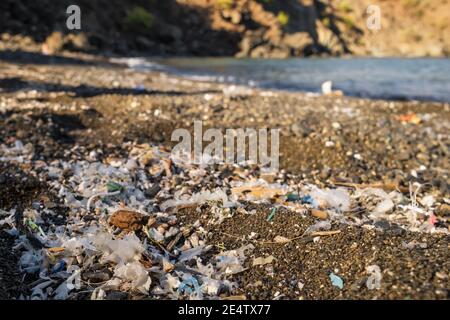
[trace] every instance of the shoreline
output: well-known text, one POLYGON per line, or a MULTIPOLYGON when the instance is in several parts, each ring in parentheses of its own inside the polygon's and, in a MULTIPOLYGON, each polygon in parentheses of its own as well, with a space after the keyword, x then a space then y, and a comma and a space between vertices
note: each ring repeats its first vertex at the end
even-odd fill
MULTIPOLYGON (((285 92, 311 94, 322 94, 320 86, 323 83, 317 83, 313 85, 314 82, 298 84, 292 81, 288 82, 279 82, 280 78, 265 79, 263 74, 256 74, 252 78, 243 76, 235 71, 227 74, 214 71, 213 66, 217 67, 216 62, 222 61, 222 68, 228 67, 235 68, 234 64, 249 63, 253 64, 258 63, 260 69, 265 67, 266 63, 271 63, 281 61, 280 59, 250 59, 230 57, 208 57, 204 58, 194 57, 127 57, 122 58, 113 58, 109 60, 123 64, 136 71, 162 72, 173 76, 180 77, 195 81, 212 82, 228 85, 246 86, 255 89, 285 92), (207 59, 205 63, 213 65, 209 68, 198 70, 198 62, 204 59, 207 59), (189 63, 193 63, 195 67, 189 68, 189 63)), ((339 82, 329 78, 338 85, 337 91, 343 91, 346 96, 364 99, 392 101, 427 102, 431 102, 450 103, 450 97, 440 96, 425 96, 415 95, 411 93, 403 93, 400 86, 397 91, 381 93, 373 92, 364 92, 371 86, 376 86, 380 84, 376 83, 367 83, 357 90, 344 87, 339 87, 339 82)), ((325 62, 328 61, 340 61, 340 58, 312 58, 312 60, 325 62)), ((362 57, 359 59, 351 56, 347 61, 353 60, 358 60, 370 62, 375 59, 368 57, 362 57)), ((380 59, 400 62, 412 59, 386 58, 380 59)), ((289 58, 282 61, 304 61, 304 58, 289 58)), ((392 79, 386 78, 385 81, 396 82, 392 79)), ((386 88, 378 88, 378 91, 386 90, 386 88)), ((340 79, 345 83, 348 79, 340 79)), ((286 77, 293 75, 285 73, 286 77)), ((449 59, 444 58, 440 60, 445 61, 449 59)), ((423 61, 426 58, 418 58, 423 61)), ((292 67, 301 67, 293 65, 292 67)), ((442 88, 433 88, 437 90, 442 88)))

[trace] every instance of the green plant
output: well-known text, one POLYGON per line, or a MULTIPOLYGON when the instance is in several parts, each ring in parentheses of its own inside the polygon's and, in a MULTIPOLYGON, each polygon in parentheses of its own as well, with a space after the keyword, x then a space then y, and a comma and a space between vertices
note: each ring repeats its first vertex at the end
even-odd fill
POLYGON ((228 9, 232 7, 234 3, 234 0, 218 0, 218 3, 219 7, 223 8, 224 9, 228 9))
POLYGON ((338 4, 338 8, 341 12, 342 11, 346 13, 349 13, 353 11, 353 9, 350 3, 345 0, 341 2, 338 4))
POLYGON ((354 28, 356 24, 355 23, 353 19, 349 17, 343 17, 342 20, 346 27, 350 29, 354 28))
POLYGON ((124 28, 126 31, 139 33, 143 33, 147 31, 152 27, 154 22, 154 18, 152 14, 145 9, 141 7, 137 6, 130 10, 124 20, 124 28))
POLYGON ((279 23, 283 26, 287 25, 289 22, 289 15, 285 12, 284 11, 280 11, 277 16, 277 19, 279 23))

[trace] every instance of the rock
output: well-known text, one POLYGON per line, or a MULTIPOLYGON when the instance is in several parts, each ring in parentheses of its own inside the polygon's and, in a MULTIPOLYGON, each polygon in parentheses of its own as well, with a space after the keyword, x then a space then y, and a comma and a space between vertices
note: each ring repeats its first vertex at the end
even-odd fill
POLYGON ((151 198, 155 197, 161 189, 161 188, 158 183, 154 183, 151 187, 145 190, 144 193, 145 195, 151 198))
POLYGON ((279 59, 283 59, 287 58, 291 56, 291 50, 287 47, 277 47, 270 51, 269 56, 270 58, 279 59))
POLYGON ((308 33, 304 32, 296 32, 298 33, 289 34, 285 34, 283 38, 283 43, 289 47, 290 47, 299 51, 303 51, 303 49, 307 46, 312 44, 312 40, 308 33))
POLYGON ((111 273, 106 271, 102 271, 89 271, 85 272, 82 274, 82 278, 84 281, 88 281, 92 283, 100 283, 108 281, 111 277, 111 273))
POLYGON ((271 28, 270 28, 264 33, 263 38, 264 40, 277 47, 281 45, 282 37, 282 30, 278 28, 273 27, 271 28))
POLYGON ((127 300, 130 298, 130 294, 126 292, 116 291, 109 291, 111 292, 107 292, 106 295, 105 300, 127 300))
POLYGON ((64 41, 64 49, 73 50, 80 50, 85 51, 90 49, 90 46, 89 41, 87 37, 84 33, 72 33, 68 35, 67 35, 64 41))
POLYGON ((254 258, 253 261, 252 265, 255 266, 261 265, 270 264, 277 259, 273 256, 271 255, 267 257, 262 257, 254 258))
POLYGON ((380 220, 382 221, 378 221, 374 223, 374 226, 383 230, 384 231, 386 231, 390 229, 391 228, 391 224, 388 221, 384 220, 380 220))
MULTIPOLYGON (((240 52, 235 56, 240 57, 249 57, 254 49, 263 44, 264 43, 263 38, 263 30, 258 30, 254 31, 247 31, 244 35, 241 41, 240 46, 240 52)), ((261 50, 263 49, 258 49, 261 50)))
POLYGON ((42 53, 46 55, 52 55, 59 52, 63 48, 64 44, 64 38, 61 32, 54 32, 49 36, 48 36, 42 46, 42 53))
POLYGON ((237 10, 223 10, 222 12, 222 16, 227 20, 234 24, 238 24, 241 22, 242 18, 241 12, 237 10))
POLYGON ((287 243, 291 241, 292 240, 282 236, 277 236, 274 238, 274 242, 279 243, 287 243))
POLYGON ((178 42, 182 39, 183 33, 181 29, 174 25, 160 22, 158 28, 156 28, 157 30, 157 34, 159 38, 162 43, 169 43, 178 42))
POLYGON ((269 57, 270 53, 270 49, 268 45, 261 45, 259 46, 258 46, 252 50, 251 49, 250 56, 252 58, 265 58, 269 57))
POLYGON ((117 227, 126 231, 135 231, 140 229, 144 223, 144 219, 143 215, 138 212, 127 210, 122 209, 117 211, 112 214, 109 220, 109 224, 117 227))

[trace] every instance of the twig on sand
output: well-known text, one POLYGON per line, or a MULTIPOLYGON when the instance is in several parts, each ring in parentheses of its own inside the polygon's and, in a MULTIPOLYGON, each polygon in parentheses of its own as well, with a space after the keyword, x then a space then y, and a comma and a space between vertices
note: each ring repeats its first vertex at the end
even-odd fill
MULTIPOLYGON (((298 240, 302 240, 302 242, 308 242, 312 241, 316 237, 325 236, 329 236, 341 233, 341 230, 333 230, 329 231, 320 231, 314 232, 308 235, 303 234, 299 236, 292 238, 286 238, 286 242, 272 241, 265 241, 251 240, 253 241, 260 244, 285 244, 294 241, 298 240)), ((239 236, 231 234, 224 232, 218 232, 221 234, 243 241, 248 240, 243 237, 244 236, 239 236)))
POLYGON ((341 230, 334 230, 330 231, 319 231, 311 233, 310 236, 316 237, 317 236, 328 236, 337 234, 341 233, 341 230))
POLYGON ((392 182, 388 182, 384 183, 382 182, 366 184, 362 184, 346 182, 332 181, 330 182, 336 186, 340 186, 358 189, 373 188, 378 188, 382 189, 386 191, 391 191, 398 190, 403 193, 405 193, 409 192, 409 188, 400 186, 398 183, 392 182))

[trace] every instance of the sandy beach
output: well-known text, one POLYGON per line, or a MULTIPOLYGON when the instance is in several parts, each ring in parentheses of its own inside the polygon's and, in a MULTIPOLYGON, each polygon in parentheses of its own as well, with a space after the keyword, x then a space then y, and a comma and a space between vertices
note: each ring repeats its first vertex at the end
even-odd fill
MULTIPOLYGON (((51 56, 9 53, 0 58, 0 220, 0 297, 9 299, 32 295, 54 298, 59 292, 66 299, 137 299, 192 298, 198 294, 196 284, 189 284, 186 275, 196 276, 204 298, 279 299, 448 299, 450 284, 449 229, 449 149, 450 105, 445 103, 372 100, 341 96, 273 91, 216 83, 195 81, 159 72, 138 72, 98 56, 79 55, 51 56), (204 169, 179 167, 167 160, 172 147, 171 134, 177 128, 192 130, 194 120, 201 120, 205 128, 280 128, 280 172, 267 176, 257 165, 237 166, 215 165, 204 169), (127 227, 119 227, 110 220, 113 212, 121 209, 136 212, 139 217, 133 239, 146 246, 140 258, 132 261, 149 272, 150 283, 111 283, 118 271, 114 262, 102 260, 104 256, 70 246, 68 240, 82 238, 89 228, 98 228, 115 239, 128 239, 127 227), (64 257, 65 263, 77 267, 82 280, 81 287, 65 293, 55 291, 65 278, 57 277, 37 291, 36 286, 43 283, 35 273, 23 271, 28 267, 53 270, 64 257), (311 185, 325 192, 341 187, 349 202, 344 210, 329 203, 314 205, 302 197, 313 194, 311 185), (88 189, 98 192, 104 185, 103 176, 128 189, 116 197, 93 199, 92 209, 85 209, 88 189), (367 266, 379 266, 382 278, 379 289, 369 290, 367 266), (235 205, 228 207, 204 193, 222 190, 235 205), (377 219, 371 215, 382 200, 393 202, 377 219), (178 290, 172 288, 167 274, 175 275, 179 271, 178 290), (180 194, 201 195, 198 201, 180 201, 180 194), (184 251, 202 247, 189 258, 180 258, 184 251), (237 186, 248 188, 231 200, 237 186), (179 199, 174 206, 164 208, 164 201, 179 199), (40 228, 45 239, 27 222, 31 220, 40 228), (220 266, 225 257, 233 258, 234 264, 220 266), (191 291, 179 289, 183 282, 191 291), (336 275, 343 283, 332 282, 336 275), (253 188, 262 188, 262 195, 253 188), (208 262, 214 271, 207 271, 208 262)), ((136 216, 126 214, 123 224, 136 216)))

